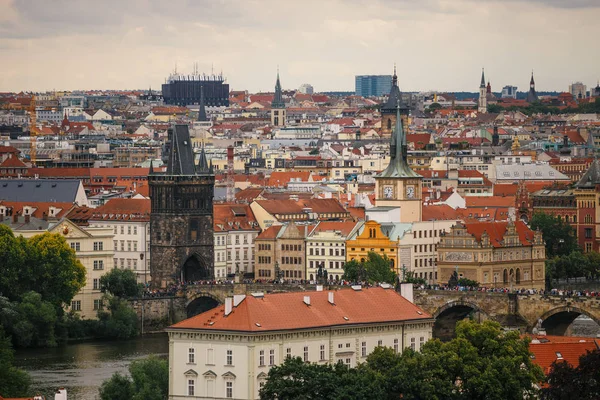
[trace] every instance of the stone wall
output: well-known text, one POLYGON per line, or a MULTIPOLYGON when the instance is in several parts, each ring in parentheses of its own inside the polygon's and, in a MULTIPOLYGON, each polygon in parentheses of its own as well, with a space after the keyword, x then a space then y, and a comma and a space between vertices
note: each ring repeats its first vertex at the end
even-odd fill
POLYGON ((186 305, 186 299, 182 297, 167 297, 163 298, 143 298, 129 300, 137 315, 141 325, 143 321, 144 332, 160 330, 166 327, 187 318, 185 309, 186 305))

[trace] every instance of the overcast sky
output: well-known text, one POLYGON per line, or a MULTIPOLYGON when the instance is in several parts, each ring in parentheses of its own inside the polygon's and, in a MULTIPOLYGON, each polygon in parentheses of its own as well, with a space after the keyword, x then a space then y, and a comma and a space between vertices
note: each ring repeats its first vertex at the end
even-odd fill
POLYGON ((508 83, 523 90, 528 88, 530 73, 534 70, 538 90, 566 90, 571 82, 580 81, 591 87, 600 77, 600 0, 230 0, 0 0, 0 91, 43 90, 158 88, 176 65, 179 72, 191 73, 194 63, 198 61, 200 72, 223 71, 232 90, 272 91, 279 64, 283 88, 296 88, 303 83, 312 83, 316 91, 354 90, 354 76, 358 74, 390 74, 396 61, 401 90, 477 91, 483 66, 495 92, 508 83))

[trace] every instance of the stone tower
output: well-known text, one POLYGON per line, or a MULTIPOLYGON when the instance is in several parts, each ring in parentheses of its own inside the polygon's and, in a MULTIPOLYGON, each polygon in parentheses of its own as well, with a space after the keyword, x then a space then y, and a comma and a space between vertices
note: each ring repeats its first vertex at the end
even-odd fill
POLYGON ((274 96, 271 106, 271 122, 273 126, 285 126, 286 120, 286 115, 285 104, 283 100, 281 84, 280 83, 279 70, 277 73, 277 77, 274 96))
POLYGON ((530 89, 527 95, 527 102, 529 103, 533 103, 538 101, 538 97, 535 88, 535 83, 533 74, 533 70, 532 72, 530 82, 530 89))
POLYGON ((422 217, 422 176, 412 170, 409 166, 407 160, 407 141, 403 126, 404 122, 400 110, 399 100, 396 110, 395 127, 391 138, 390 151, 391 158, 388 167, 375 177, 376 183, 375 193, 376 197, 376 206, 400 207, 400 222, 412 222, 421 221, 422 217))
POLYGON ((409 111, 409 107, 402 103, 402 96, 398 84, 398 80, 396 72, 396 68, 394 65, 394 73, 392 79, 392 86, 386 103, 382 105, 381 109, 382 123, 381 132, 383 136, 392 136, 392 133, 396 124, 396 115, 399 107, 403 117, 407 118, 409 111))
POLYGON ((155 173, 151 165, 150 173, 148 178, 150 191, 151 205, 150 232, 150 270, 153 285, 163 287, 171 283, 183 281, 188 282, 213 278, 213 209, 214 177, 213 168, 208 166, 207 159, 203 148, 197 166, 194 162, 194 155, 187 125, 173 125, 168 131, 168 140, 165 147, 167 169, 166 173, 155 173))
POLYGON ((485 81, 484 70, 482 69, 481 81, 479 89, 478 110, 478 112, 483 113, 487 113, 487 89, 485 81))

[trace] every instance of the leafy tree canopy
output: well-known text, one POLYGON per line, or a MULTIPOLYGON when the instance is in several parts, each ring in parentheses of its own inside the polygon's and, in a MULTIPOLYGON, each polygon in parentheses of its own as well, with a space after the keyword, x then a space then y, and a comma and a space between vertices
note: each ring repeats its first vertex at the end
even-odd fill
POLYGON ((8 397, 24 397, 29 395, 28 391, 31 383, 31 379, 27 373, 13 366, 14 356, 14 352, 12 348, 10 338, 6 337, 2 326, 0 326, 0 395, 8 397))
POLYGON ((154 356, 151 356, 145 359, 133 361, 129 367, 129 373, 131 377, 126 376, 116 373, 109 379, 104 382, 99 391, 101 400, 164 400, 168 398, 168 377, 169 373, 167 361, 154 356))
POLYGON ((101 277, 100 280, 100 285, 102 292, 111 294, 114 296, 125 298, 136 297, 141 293, 141 287, 137 282, 136 274, 132 270, 126 269, 119 269, 115 268, 101 277))
POLYGON ((392 269, 390 260, 384 255, 383 257, 377 253, 369 251, 366 262, 358 262, 353 260, 348 262, 344 265, 344 272, 343 279, 354 282, 359 282, 380 283, 384 282, 392 284, 396 282, 397 276, 392 269))
POLYGON ((549 258, 556 256, 567 255, 579 249, 574 229, 567 223, 555 216, 540 212, 536 212, 532 217, 530 225, 532 230, 540 229, 546 248, 546 256, 549 258))

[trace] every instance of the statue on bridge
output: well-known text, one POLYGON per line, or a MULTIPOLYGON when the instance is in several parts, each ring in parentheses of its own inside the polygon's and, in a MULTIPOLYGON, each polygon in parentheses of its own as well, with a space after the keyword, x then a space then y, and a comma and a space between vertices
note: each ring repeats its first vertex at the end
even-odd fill
POLYGON ((324 284, 326 283, 328 279, 328 275, 327 271, 324 267, 324 262, 320 262, 317 272, 317 283, 320 284, 324 284))

